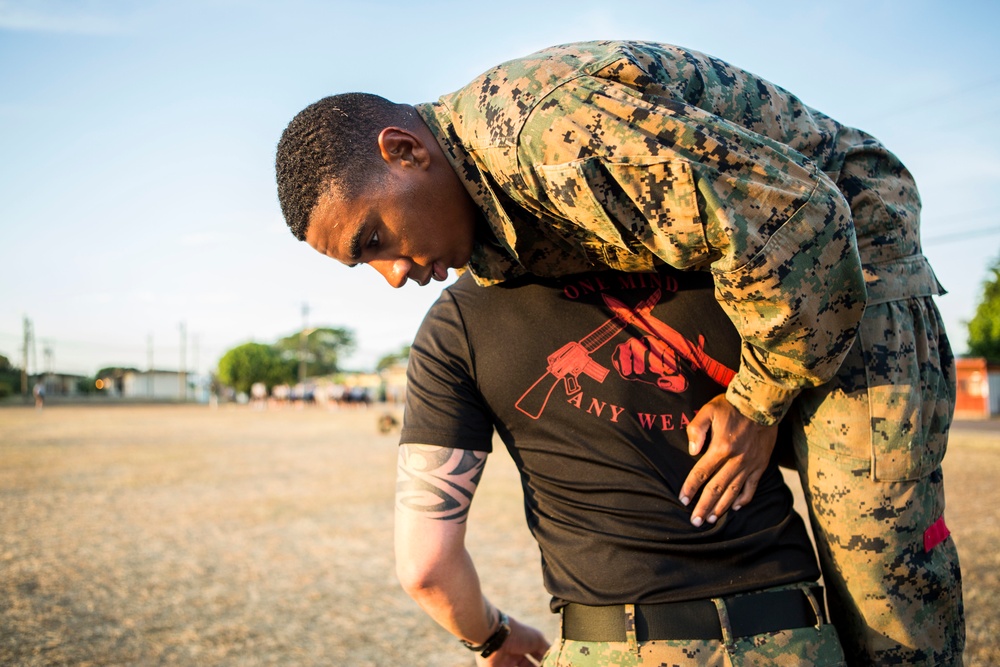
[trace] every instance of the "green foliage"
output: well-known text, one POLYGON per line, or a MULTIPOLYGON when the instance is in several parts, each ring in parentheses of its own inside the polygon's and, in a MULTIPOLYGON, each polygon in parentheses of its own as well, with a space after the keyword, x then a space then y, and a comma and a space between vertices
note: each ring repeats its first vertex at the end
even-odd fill
POLYGON ((991 277, 983 284, 983 293, 973 319, 967 323, 969 337, 968 342, 969 353, 974 356, 986 357, 989 361, 1000 362, 1000 259, 994 261, 989 270, 991 277))
POLYGON ((220 360, 218 367, 218 375, 221 382, 241 392, 248 393, 252 384, 256 382, 264 382, 269 390, 275 385, 295 382, 297 364, 295 360, 285 358, 280 350, 274 346, 258 343, 245 343, 226 352, 220 360))
POLYGON ((354 332, 343 328, 315 328, 306 330, 304 340, 301 331, 276 341, 274 347, 279 350, 284 358, 297 364, 304 347, 308 376, 320 376, 336 373, 339 369, 338 363, 341 357, 350 353, 355 347, 354 332))
POLYGON ((246 343, 230 350, 220 359, 218 366, 218 381, 239 391, 247 393, 254 382, 263 381, 269 389, 278 384, 292 384, 297 380, 299 361, 304 357, 308 376, 332 375, 339 371, 339 361, 342 356, 351 352, 355 346, 354 333, 347 328, 312 328, 283 338, 272 345, 257 343, 246 343))
POLYGON ((21 386, 20 368, 13 366, 7 357, 0 355, 0 398, 20 392, 21 386))
POLYGON ((408 359, 411 347, 410 345, 405 345, 397 352, 388 354, 379 359, 376 366, 376 371, 382 371, 404 360, 408 359))

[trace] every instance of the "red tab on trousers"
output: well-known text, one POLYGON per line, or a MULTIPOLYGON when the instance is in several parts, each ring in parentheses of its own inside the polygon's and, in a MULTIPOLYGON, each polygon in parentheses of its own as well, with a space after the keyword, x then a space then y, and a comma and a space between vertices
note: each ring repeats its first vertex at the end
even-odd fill
POLYGON ((925 530, 923 539, 924 543, 925 552, 928 552, 950 536, 950 532, 944 521, 944 517, 940 516, 929 528, 925 530))

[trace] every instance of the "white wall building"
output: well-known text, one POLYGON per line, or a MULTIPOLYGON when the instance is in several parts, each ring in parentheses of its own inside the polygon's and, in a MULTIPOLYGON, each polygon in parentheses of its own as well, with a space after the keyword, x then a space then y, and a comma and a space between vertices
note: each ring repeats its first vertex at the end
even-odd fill
POLYGON ((181 374, 175 371, 151 370, 149 371, 126 371, 122 377, 122 397, 135 399, 166 400, 176 401, 185 400, 202 400, 201 391, 196 388, 194 375, 190 373, 181 374))

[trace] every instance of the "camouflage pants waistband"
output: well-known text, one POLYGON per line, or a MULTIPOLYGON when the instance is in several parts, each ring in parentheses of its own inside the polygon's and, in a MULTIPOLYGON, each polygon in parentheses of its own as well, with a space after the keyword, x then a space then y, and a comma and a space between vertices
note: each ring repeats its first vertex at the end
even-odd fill
POLYGON ((822 588, 817 585, 793 585, 718 598, 667 603, 600 606, 570 604, 562 609, 562 638, 576 641, 627 641, 629 633, 634 633, 636 641, 684 639, 723 639, 818 625, 825 623, 822 588))
MULTIPOLYGON (((714 601, 723 631, 723 639, 684 639, 639 641, 635 632, 634 605, 622 605, 633 610, 625 641, 594 642, 559 639, 550 649, 542 663, 546 667, 660 667, 666 663, 696 667, 774 667, 791 664, 807 667, 840 667, 845 664, 839 640, 833 626, 825 623, 807 627, 781 630, 740 637, 734 636, 722 598, 714 601)), ((810 583, 778 587, 768 590, 812 589, 815 585, 810 583)), ((823 602, 813 599, 818 607, 823 602)))

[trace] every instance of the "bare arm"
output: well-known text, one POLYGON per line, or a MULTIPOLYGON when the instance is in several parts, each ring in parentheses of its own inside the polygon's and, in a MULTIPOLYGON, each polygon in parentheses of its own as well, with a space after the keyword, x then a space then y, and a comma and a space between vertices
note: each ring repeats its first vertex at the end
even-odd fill
MULTIPOLYGON (((477 572, 464 543, 469 510, 487 458, 486 453, 427 445, 405 444, 400 446, 397 469, 395 546, 397 574, 406 592, 437 622, 455 636, 474 644, 482 644, 498 627, 498 611, 482 594, 477 572)), ((538 631, 512 619, 510 635, 497 653, 486 659, 476 657, 479 664, 504 667, 533 664, 525 658, 526 653, 541 659, 549 644, 538 631)))

